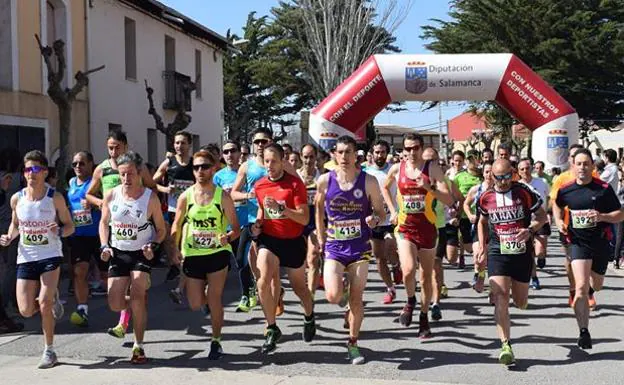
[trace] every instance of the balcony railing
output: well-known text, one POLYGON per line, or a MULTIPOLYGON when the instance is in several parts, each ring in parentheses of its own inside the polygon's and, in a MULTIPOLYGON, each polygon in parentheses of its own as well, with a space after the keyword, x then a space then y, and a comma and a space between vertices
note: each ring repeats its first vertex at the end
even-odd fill
POLYGON ((165 96, 163 102, 163 109, 176 110, 182 105, 186 111, 191 111, 191 102, 190 93, 187 89, 191 82, 191 78, 189 76, 173 71, 163 71, 163 77, 165 85, 165 96), (185 96, 185 91, 189 95, 185 96))

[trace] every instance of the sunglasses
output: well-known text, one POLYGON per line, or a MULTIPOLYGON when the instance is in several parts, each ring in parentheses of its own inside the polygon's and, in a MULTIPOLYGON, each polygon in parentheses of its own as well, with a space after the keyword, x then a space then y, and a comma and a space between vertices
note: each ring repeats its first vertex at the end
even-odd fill
POLYGON ((82 161, 76 161, 78 162, 74 162, 71 164, 73 168, 77 167, 81 167, 85 166, 86 163, 82 161))
POLYGON ((257 139, 253 141, 253 144, 258 145, 263 144, 261 145, 266 145, 269 141, 268 139, 257 139))
POLYGON ((422 148, 421 147, 420 145, 414 145, 416 146, 408 147, 404 147, 403 150, 405 152, 409 152, 418 151, 422 148))
POLYGON ((202 170, 205 171, 209 170, 215 165, 209 164, 199 164, 197 165, 193 165, 193 170, 196 171, 202 170))
POLYGON ((225 149, 221 152, 225 155, 232 153, 236 153, 239 151, 236 149, 225 149))
POLYGON ((46 167, 38 166, 34 166, 30 167, 25 167, 24 170, 25 173, 32 173, 36 174, 41 172, 47 169, 46 167))
POLYGON ((510 171, 509 173, 501 175, 496 175, 494 174, 493 176, 497 181, 501 181, 508 180, 512 178, 512 174, 510 171))

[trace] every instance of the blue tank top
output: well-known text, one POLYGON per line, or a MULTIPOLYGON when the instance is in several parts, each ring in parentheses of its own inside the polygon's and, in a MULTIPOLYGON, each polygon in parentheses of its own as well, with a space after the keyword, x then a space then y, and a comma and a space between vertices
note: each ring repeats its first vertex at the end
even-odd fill
POLYGON ((69 202, 69 208, 75 227, 75 233, 71 236, 97 236, 99 233, 99 224, 101 215, 100 211, 91 207, 85 209, 82 207, 81 200, 85 199, 87 191, 91 182, 91 178, 90 178, 80 185, 77 184, 77 177, 72 177, 69 183, 69 189, 67 193, 67 197, 69 202))
MULTIPOLYGON (((267 175, 265 168, 259 164, 253 159, 249 159, 247 162, 246 183, 245 188, 246 192, 250 192, 254 191, 254 186, 256 182, 262 178, 267 175)), ((248 200, 247 208, 248 212, 248 223, 255 223, 257 215, 258 207, 258 203, 256 197, 248 200)))
MULTIPOLYGON (((232 170, 227 166, 216 173, 213 178, 213 183, 217 186, 222 188, 226 192, 230 193, 235 182, 237 175, 237 171, 232 170)), ((235 208, 238 221, 241 226, 245 226, 248 222, 248 216, 247 201, 234 201, 235 208)), ((230 229, 229 225, 227 229, 230 229)))
POLYGON ((328 221, 327 236, 325 250, 328 254, 350 258, 371 252, 370 240, 371 231, 364 219, 371 214, 371 205, 365 190, 366 173, 361 170, 352 189, 348 191, 342 191, 337 180, 335 171, 331 171, 329 175, 328 187, 325 199, 325 209, 328 221))

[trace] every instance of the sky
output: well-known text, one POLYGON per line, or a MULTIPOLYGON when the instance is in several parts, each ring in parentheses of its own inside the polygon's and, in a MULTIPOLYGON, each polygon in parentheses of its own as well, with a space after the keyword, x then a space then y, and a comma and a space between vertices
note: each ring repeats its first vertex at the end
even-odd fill
MULTIPOLYGON (((240 35, 243 26, 249 13, 253 11, 257 11, 257 16, 268 15, 272 7, 278 5, 278 0, 231 0, 227 1, 211 0, 159 0, 163 3, 200 23, 218 33, 225 36, 228 30, 240 35)), ((395 33, 397 40, 395 44, 401 49, 403 53, 418 54, 430 53, 423 47, 426 42, 419 38, 421 31, 421 26, 431 24, 430 19, 438 19, 449 20, 448 14, 449 8, 447 0, 412 0, 412 5, 406 17, 395 33)), ((384 112, 380 113, 375 119, 375 124, 396 124, 415 128, 416 130, 431 129, 437 131, 440 126, 438 117, 439 113, 438 108, 427 111, 421 111, 421 103, 415 102, 405 103, 406 111, 396 113, 384 112)), ((446 132, 445 121, 462 113, 466 105, 454 104, 441 105, 442 119, 442 130, 446 132)), ((405 3, 409 0, 399 0, 405 3)))

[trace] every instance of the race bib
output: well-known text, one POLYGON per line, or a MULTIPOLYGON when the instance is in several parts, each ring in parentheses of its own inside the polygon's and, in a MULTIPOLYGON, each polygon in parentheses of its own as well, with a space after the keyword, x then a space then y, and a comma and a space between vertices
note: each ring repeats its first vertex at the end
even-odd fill
POLYGON ((187 188, 191 187, 194 183, 193 181, 183 180, 179 180, 175 179, 171 185, 173 186, 174 190, 172 194, 176 198, 180 196, 187 188))
POLYGON ((590 210, 570 210, 570 214, 572 223, 572 227, 578 229, 583 229, 594 228, 596 227, 596 223, 593 219, 589 217, 590 210))
POLYGON ((526 242, 521 242, 516 240, 516 235, 500 235, 500 250, 501 254, 506 255, 513 255, 524 254, 526 251, 526 242))
POLYGON ((316 195, 316 191, 315 189, 313 190, 307 190, 307 201, 309 206, 313 206, 314 204, 314 200, 316 195))
POLYGON ((92 214, 90 209, 85 209, 81 210, 75 210, 72 212, 72 216, 74 224, 77 227, 87 226, 93 224, 92 214))
POLYGON ((220 246, 217 233, 213 231, 201 230, 194 230, 191 232, 193 248, 202 249, 211 249, 216 248, 220 246))
POLYGON ((354 220, 334 221, 334 239, 341 241, 346 241, 361 238, 361 223, 359 219, 354 220))
POLYGON ((135 225, 129 224, 131 225, 119 223, 113 223, 112 229, 116 240, 121 241, 132 241, 137 240, 138 231, 138 227, 135 225))
POLYGON ((423 213, 425 209, 425 195, 407 195, 403 197, 403 211, 407 214, 414 214, 423 213))
POLYGON ((49 238, 48 240, 49 232, 48 228, 42 227, 44 228, 28 228, 23 231, 22 236, 22 241, 24 245, 33 246, 38 246, 45 245, 49 244, 49 238))
MULTIPOLYGON (((237 208, 246 206, 247 202, 247 200, 235 200, 234 202, 234 206, 237 208)), ((225 185, 221 186, 223 190, 229 194, 231 194, 232 188, 233 188, 233 184, 223 184, 225 185)))
MULTIPOLYGON (((284 219, 286 218, 284 214, 283 215, 283 210, 276 209, 274 210, 269 208, 265 206, 265 214, 268 220, 269 219, 277 220, 280 219, 284 219)), ((285 205, 285 201, 277 201, 280 205, 284 206, 285 205)))

